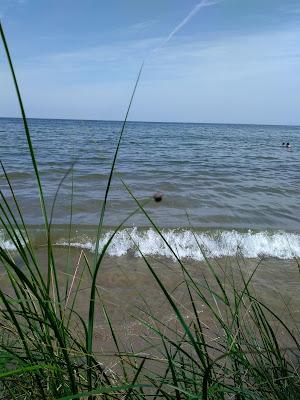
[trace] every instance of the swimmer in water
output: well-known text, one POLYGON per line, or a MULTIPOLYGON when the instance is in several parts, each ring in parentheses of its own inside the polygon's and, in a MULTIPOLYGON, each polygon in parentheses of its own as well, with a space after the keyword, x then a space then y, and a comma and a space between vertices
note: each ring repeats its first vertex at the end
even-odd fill
POLYGON ((163 194, 160 192, 156 192, 158 193, 155 193, 153 197, 155 202, 161 202, 163 198, 163 194))
POLYGON ((286 148, 290 148, 291 147, 289 143, 287 143, 286 146, 286 148))
POLYGON ((283 142, 282 145, 283 148, 285 146, 285 142, 283 142))

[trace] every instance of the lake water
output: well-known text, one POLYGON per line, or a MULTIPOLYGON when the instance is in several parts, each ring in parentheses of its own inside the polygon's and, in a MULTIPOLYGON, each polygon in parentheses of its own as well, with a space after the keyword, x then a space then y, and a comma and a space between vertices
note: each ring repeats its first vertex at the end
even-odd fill
MULTIPOLYGON (((101 247, 114 227, 135 210, 136 204, 125 188, 120 178, 128 185, 136 198, 147 203, 146 209, 180 257, 202 259, 199 242, 211 257, 220 257, 241 252, 245 258, 251 258, 263 255, 284 258, 292 258, 300 255, 300 177, 299 173, 300 127, 276 126, 156 123, 129 122, 126 127, 117 161, 104 222, 106 229, 101 238, 101 247), (155 192, 163 192, 163 200, 157 204, 152 198, 155 192), (289 142, 292 147, 288 149, 281 146, 281 142, 289 142)), ((54 211, 55 241, 62 245, 66 244, 71 206, 73 228, 71 237, 73 246, 93 250, 95 243, 95 233, 109 172, 121 127, 121 122, 66 120, 29 119, 29 124, 49 211, 60 181, 75 161, 74 167, 61 186, 54 211)), ((34 228, 36 237, 43 222, 35 179, 21 119, 1 118, 0 123, 0 158, 8 173, 23 211, 27 224, 34 228)), ((109 254, 118 256, 136 251, 136 244, 144 254, 170 256, 169 251, 144 215, 140 211, 125 224, 109 249, 109 254)), ((11 202, 11 195, 1 170, 0 175, 0 188, 11 202)), ((9 238, 0 230, 0 245, 11 248, 9 238)))

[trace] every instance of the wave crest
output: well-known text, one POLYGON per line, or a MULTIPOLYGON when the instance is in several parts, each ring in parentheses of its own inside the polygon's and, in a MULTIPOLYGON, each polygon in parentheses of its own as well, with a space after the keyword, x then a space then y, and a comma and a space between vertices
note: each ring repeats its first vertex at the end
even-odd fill
MULTIPOLYGON (((266 231, 262 232, 257 232, 249 231, 245 233, 234 231, 198 232, 193 233, 191 230, 182 230, 174 229, 172 230, 162 230, 162 234, 174 251, 178 258, 182 259, 187 258, 195 260, 204 260, 203 252, 207 257, 214 258, 241 255, 245 258, 256 258, 261 256, 274 257, 282 259, 291 259, 296 257, 300 257, 300 234, 288 233, 280 231, 271 233, 266 231)), ((140 256, 140 252, 147 256, 158 256, 175 258, 171 251, 157 232, 153 229, 141 230, 134 228, 129 229, 124 229, 118 232, 113 239, 107 250, 108 255, 120 257, 132 252, 136 256, 140 256)), ((91 240, 87 238, 71 242, 70 246, 95 251, 95 243, 91 240)), ((113 231, 109 231, 102 236, 99 243, 99 251, 101 251, 113 233, 113 231)), ((56 244, 66 246, 69 244, 62 240, 56 244)))

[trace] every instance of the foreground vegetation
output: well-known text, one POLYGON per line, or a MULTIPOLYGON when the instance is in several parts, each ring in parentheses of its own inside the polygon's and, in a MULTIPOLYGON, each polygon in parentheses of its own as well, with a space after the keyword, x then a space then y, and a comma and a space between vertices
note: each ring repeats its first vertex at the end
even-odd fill
MULTIPOLYGON (((168 325, 157 317, 154 310, 144 309, 144 318, 139 320, 152 334, 144 340, 152 351, 138 353, 124 351, 101 296, 96 280, 101 272, 105 254, 115 235, 131 216, 118 226, 103 249, 99 250, 99 239, 103 229, 106 206, 112 178, 127 118, 140 76, 140 70, 120 134, 109 176, 104 198, 101 203, 95 253, 92 260, 84 255, 84 271, 78 272, 77 266, 68 259, 66 263, 69 278, 61 284, 52 236, 52 221, 57 197, 62 184, 72 171, 73 165, 66 173, 57 190, 50 213, 47 212, 42 185, 24 109, 4 34, 0 24, 0 31, 16 90, 40 198, 41 208, 44 218, 47 263, 45 272, 42 267, 5 166, 1 163, 3 175, 6 180, 9 194, 0 191, 0 224, 17 250, 10 252, 0 246, 0 266, 10 283, 0 290, 0 322, 1 326, 0 349, 0 371, 1 399, 60 399, 99 398, 132 399, 157 398, 176 399, 300 399, 300 384, 298 371, 299 349, 299 338, 285 322, 252 293, 251 282, 256 270, 246 276, 240 267, 236 276, 228 274, 226 282, 220 278, 220 271, 226 275, 226 271, 218 268, 205 258, 210 279, 205 278, 200 282, 193 277, 188 267, 180 260, 144 207, 123 181, 124 187, 136 203, 136 212, 142 213, 172 252, 182 278, 182 284, 189 300, 189 319, 184 314, 178 301, 160 278, 152 264, 137 247, 144 262, 168 303, 177 323, 168 325), (95 317, 100 303, 102 308, 103 322, 109 329, 115 348, 114 356, 118 362, 118 369, 110 371, 95 350, 95 317), (76 308, 76 300, 81 289, 83 273, 89 277, 89 296, 86 313, 80 314, 76 308), (209 312, 209 326, 200 319, 199 304, 204 304, 209 312), (78 327, 80 335, 74 334, 74 326, 78 327)), ((72 213, 70 219, 70 233, 72 225, 72 213)))

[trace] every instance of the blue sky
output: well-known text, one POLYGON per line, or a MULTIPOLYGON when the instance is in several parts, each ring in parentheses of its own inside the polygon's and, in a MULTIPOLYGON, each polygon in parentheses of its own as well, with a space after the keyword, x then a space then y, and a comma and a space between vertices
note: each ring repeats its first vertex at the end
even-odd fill
MULTIPOLYGON (((108 1, 92 0, 0 0, 0 15, 13 58, 28 116, 40 117, 119 120, 123 118, 140 65, 145 59, 145 65, 140 84, 130 114, 130 120, 159 121, 289 124, 300 125, 300 0, 226 0, 220 1, 206 0, 206 6, 198 9, 199 0, 112 0, 108 1)), ((0 53, 0 116, 20 116, 7 65, 2 47, 0 53)))

